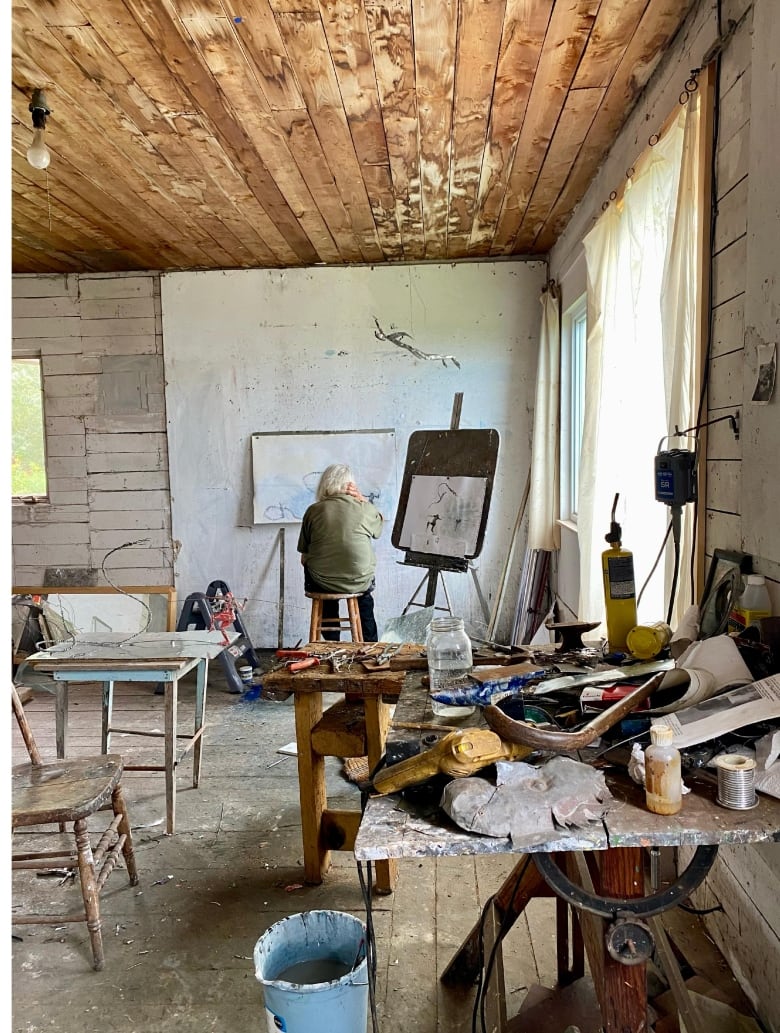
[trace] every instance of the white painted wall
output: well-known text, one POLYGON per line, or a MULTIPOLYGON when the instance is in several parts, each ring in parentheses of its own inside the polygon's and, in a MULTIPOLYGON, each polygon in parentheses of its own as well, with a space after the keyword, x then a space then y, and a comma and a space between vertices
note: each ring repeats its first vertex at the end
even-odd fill
MULTIPOLYGON (((190 591, 204 591, 211 579, 225 580, 238 599, 247 599, 244 620, 256 646, 276 646, 279 626, 279 559, 277 526, 252 525, 250 437, 253 432, 395 429, 398 484, 402 477, 409 434, 415 430, 449 428, 455 393, 463 392, 461 428, 496 428, 500 435, 499 462, 484 548, 476 562, 480 584, 490 605, 497 590, 528 469, 540 310, 539 298, 546 271, 543 263, 502 262, 381 268, 231 271, 163 274, 161 285, 172 502, 172 531, 176 544, 176 582, 180 603, 190 591), (405 330, 421 352, 456 355, 461 367, 422 359, 375 337, 375 317, 384 331, 405 330)), ((404 555, 390 544, 394 513, 385 513, 386 529, 377 547, 376 613, 380 633, 386 620, 401 613, 426 571, 399 565, 404 555)), ((304 597, 302 570, 296 548, 299 524, 286 526, 284 641, 290 644, 308 635, 309 603, 304 597)), ((455 611, 465 616, 473 634, 484 633, 484 623, 469 574, 445 575, 455 611)), ((509 634, 518 576, 513 571, 499 634, 509 634)), ((334 453, 332 460, 350 462, 350 457, 334 453)))

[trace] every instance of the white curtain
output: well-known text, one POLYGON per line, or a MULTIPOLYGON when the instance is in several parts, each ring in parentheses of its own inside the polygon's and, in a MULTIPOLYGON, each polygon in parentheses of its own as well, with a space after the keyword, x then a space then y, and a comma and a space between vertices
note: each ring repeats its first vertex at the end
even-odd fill
POLYGON ((550 282, 541 295, 542 314, 535 400, 530 483, 528 549, 554 551, 560 548, 559 509, 559 405, 560 383, 560 306, 556 286, 550 282))
MULTIPOLYGON (((586 388, 578 515, 580 554, 580 619, 604 619, 604 605, 601 563, 615 493, 620 495, 616 519, 622 525, 622 545, 633 552, 637 595, 654 565, 670 519, 670 509, 654 498, 654 458, 660 441, 675 428, 692 426, 691 403, 695 404, 692 366, 695 328, 695 199, 690 197, 689 182, 695 180, 695 131, 685 124, 696 118, 691 101, 655 146, 639 161, 621 200, 610 205, 584 240, 588 283, 586 388), (681 173, 683 154, 694 163, 681 173)), ((639 604, 638 619, 644 623, 667 618, 668 590, 659 566, 639 604)), ((682 568, 677 590, 680 606, 687 605, 687 576, 682 568)))

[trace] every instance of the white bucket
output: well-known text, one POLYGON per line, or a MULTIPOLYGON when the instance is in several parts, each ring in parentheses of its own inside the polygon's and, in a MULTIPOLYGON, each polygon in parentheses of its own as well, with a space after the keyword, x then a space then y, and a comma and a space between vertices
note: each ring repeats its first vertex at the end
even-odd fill
POLYGON ((253 668, 250 666, 240 666, 238 669, 238 674, 243 684, 251 684, 253 680, 253 668))
POLYGON ((263 986, 268 1033, 366 1033, 368 1009, 368 975, 365 947, 365 924, 351 914, 334 911, 318 910, 291 915, 271 926, 257 941, 254 951, 255 976, 263 986), (324 981, 312 982, 319 974, 324 981), (335 972, 341 972, 333 978, 327 977, 335 972))

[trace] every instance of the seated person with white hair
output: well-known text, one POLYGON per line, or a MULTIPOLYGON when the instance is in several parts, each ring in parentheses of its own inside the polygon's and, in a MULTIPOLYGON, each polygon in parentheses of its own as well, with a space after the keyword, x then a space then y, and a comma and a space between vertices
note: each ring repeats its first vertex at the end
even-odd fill
MULTIPOLYGON (((314 503, 308 507, 303 517, 297 548, 304 566, 306 591, 339 594, 357 594, 364 641, 377 642, 377 628, 374 616, 373 590, 375 586, 376 557, 371 543, 381 535, 383 516, 357 488, 351 468, 342 464, 332 464, 325 469, 318 482, 314 503)), ((339 600, 324 600, 322 611, 323 620, 339 618, 339 600)), ((341 636, 338 627, 323 630, 324 639, 335 641, 341 636)))

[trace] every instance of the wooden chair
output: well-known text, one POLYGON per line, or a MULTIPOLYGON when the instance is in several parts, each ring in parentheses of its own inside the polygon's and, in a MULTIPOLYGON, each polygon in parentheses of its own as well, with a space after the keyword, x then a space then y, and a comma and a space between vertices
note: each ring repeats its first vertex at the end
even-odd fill
POLYGON ((13 710, 31 761, 12 768, 12 830, 55 824, 63 831, 66 823, 73 823, 76 853, 71 849, 12 853, 12 870, 66 868, 79 874, 84 911, 73 914, 12 914, 12 924, 56 924, 85 921, 90 935, 94 969, 99 972, 104 966, 99 894, 122 854, 132 886, 138 881, 129 820, 120 785, 123 769, 122 757, 115 754, 97 755, 75 760, 43 761, 37 747, 18 692, 12 684, 12 702, 13 710), (109 806, 114 816, 93 850, 87 819, 109 806))
POLYGON ((312 600, 309 641, 313 642, 323 640, 323 630, 333 629, 350 630, 352 642, 363 642, 363 636, 362 627, 358 605, 358 594, 351 594, 305 592, 306 597, 312 600), (347 616, 323 619, 322 614, 323 602, 328 600, 347 601, 347 616))

